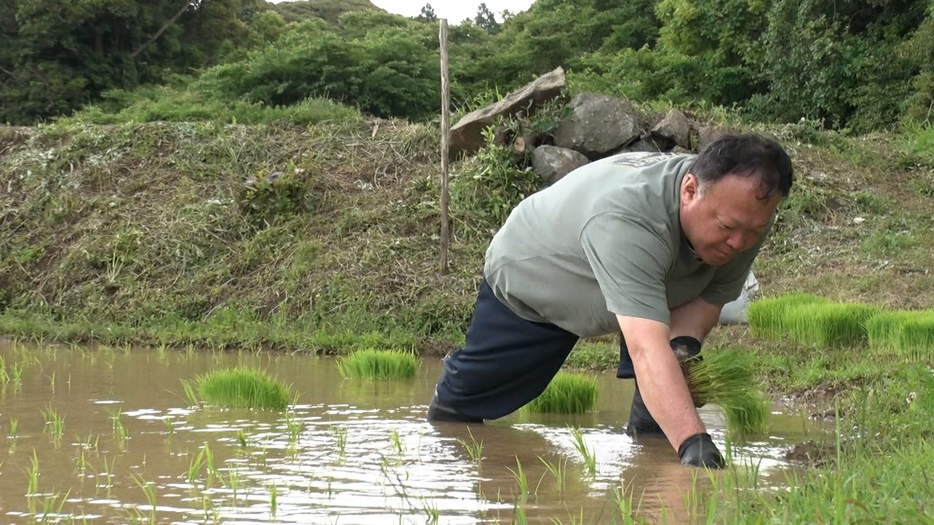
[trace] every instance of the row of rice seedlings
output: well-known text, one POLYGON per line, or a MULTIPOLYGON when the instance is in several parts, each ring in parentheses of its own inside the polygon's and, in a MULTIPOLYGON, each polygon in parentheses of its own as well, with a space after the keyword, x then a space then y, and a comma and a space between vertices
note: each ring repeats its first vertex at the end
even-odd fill
POLYGON ((365 349, 354 351, 349 355, 339 360, 337 364, 339 372, 344 378, 359 378, 373 380, 396 380, 414 377, 421 364, 421 358, 414 353, 396 350, 385 350, 365 349))
POLYGON ((804 305, 815 304, 826 304, 830 302, 826 299, 815 295, 804 293, 794 293, 771 298, 763 298, 752 302, 747 309, 747 319, 752 332, 755 336, 768 339, 777 339, 783 337, 790 329, 787 322, 789 312, 804 305))
POLYGON ((913 311, 903 310, 882 312, 868 320, 866 324, 870 348, 885 351, 894 351, 912 360, 919 360, 930 356, 934 345, 934 310, 913 311))
POLYGON ((705 353, 702 360, 691 360, 688 365, 688 381, 691 392, 698 398, 718 406, 724 411, 729 431, 741 436, 750 433, 766 432, 769 413, 769 405, 767 399, 758 389, 754 377, 753 358, 750 353, 735 349, 723 349, 705 353))
POLYGON ((865 344, 876 350, 892 350, 912 359, 920 359, 930 355, 934 344, 934 310, 913 311, 909 310, 887 310, 870 304, 833 302, 810 294, 799 293, 758 300, 749 305, 747 314, 752 332, 759 337, 776 339, 788 336, 791 341, 799 344, 835 347, 865 344))
POLYGON ((815 345, 827 347, 837 347, 853 345, 864 343, 867 339, 865 324, 868 319, 880 312, 878 307, 871 305, 855 303, 827 303, 803 305, 789 312, 787 319, 792 341, 806 345, 815 345))
MULTIPOLYGON (((284 410, 288 405, 290 396, 288 387, 265 373, 261 370, 247 367, 238 367, 231 369, 219 370, 199 376, 196 380, 199 395, 206 403, 219 406, 234 408, 284 410)), ((185 395, 191 396, 190 392, 185 395)))
POLYGON ((596 409, 598 398, 597 378, 585 375, 561 371, 551 381, 543 393, 534 399, 523 408, 528 411, 535 413, 554 413, 577 414, 589 412, 596 409))

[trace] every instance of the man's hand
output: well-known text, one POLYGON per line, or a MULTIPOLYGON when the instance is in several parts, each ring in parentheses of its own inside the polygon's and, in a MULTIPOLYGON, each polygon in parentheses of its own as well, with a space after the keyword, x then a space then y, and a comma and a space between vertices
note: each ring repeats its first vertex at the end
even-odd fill
POLYGON ((721 469, 724 465, 724 461, 719 451, 708 433, 698 433, 687 438, 680 446, 678 452, 682 465, 717 469, 721 469))
POLYGON ((690 370, 692 363, 696 363, 702 361, 704 356, 700 355, 702 343, 695 338, 690 336, 680 336, 670 340, 670 345, 680 365, 682 372, 690 390, 693 402, 695 407, 699 408, 707 404, 707 400, 690 388, 691 384, 691 375, 690 370))

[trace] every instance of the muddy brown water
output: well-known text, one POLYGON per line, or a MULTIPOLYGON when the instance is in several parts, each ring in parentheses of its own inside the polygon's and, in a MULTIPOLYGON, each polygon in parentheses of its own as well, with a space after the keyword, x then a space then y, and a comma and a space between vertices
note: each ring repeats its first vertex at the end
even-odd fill
MULTIPOLYGON (((611 523, 621 521, 618 500, 621 486, 640 517, 678 521, 690 514, 684 498, 696 484, 709 489, 711 479, 679 464, 675 453, 662 439, 634 442, 623 433, 633 386, 608 374, 598 375, 600 397, 598 412, 577 416, 531 415, 520 412, 484 425, 428 424, 423 417, 442 363, 426 358, 416 379, 394 382, 343 380, 333 359, 301 355, 32 346, 0 343, 6 381, 0 393, 0 456, 0 523, 70 522, 83 523, 516 523, 611 523), (260 367, 292 387, 299 397, 286 413, 189 406, 180 382, 206 372, 239 365, 260 367), (574 428, 595 457, 595 471, 589 471, 575 445, 574 428), (465 444, 482 443, 480 464, 473 460, 465 444), (519 481, 525 477, 529 492, 524 495, 519 481)), ((763 485, 780 485, 788 466, 782 458, 787 449, 824 431, 802 417, 786 415, 776 406, 767 433, 734 448, 733 462, 755 465, 763 485)), ((724 448, 724 422, 715 406, 700 411, 717 444, 724 448)))

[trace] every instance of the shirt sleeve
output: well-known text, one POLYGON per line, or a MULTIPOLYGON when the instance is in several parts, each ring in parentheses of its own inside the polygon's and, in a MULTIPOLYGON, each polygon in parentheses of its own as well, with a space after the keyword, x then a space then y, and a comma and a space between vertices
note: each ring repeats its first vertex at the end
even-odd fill
POLYGON ((580 239, 582 248, 606 301, 607 309, 614 314, 649 319, 669 324, 670 317, 664 281, 670 267, 673 251, 662 230, 645 220, 614 213, 604 213, 591 218, 582 229, 580 239))

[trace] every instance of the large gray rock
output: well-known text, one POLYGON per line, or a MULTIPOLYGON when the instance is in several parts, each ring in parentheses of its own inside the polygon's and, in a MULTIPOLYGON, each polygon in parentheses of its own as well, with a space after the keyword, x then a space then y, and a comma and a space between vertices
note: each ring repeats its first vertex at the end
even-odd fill
POLYGON ((655 142, 651 137, 646 136, 620 150, 621 153, 626 152, 661 152, 665 150, 657 144, 655 142))
POLYGON ((651 131, 653 137, 664 145, 669 149, 678 146, 686 149, 690 149, 690 137, 691 125, 689 119, 679 110, 671 108, 665 118, 658 123, 651 131))
POLYGON ((485 128, 494 124, 498 117, 506 117, 511 116, 522 110, 531 110, 547 102, 558 98, 568 86, 563 68, 558 68, 511 93, 498 102, 485 108, 473 111, 462 118, 449 130, 449 154, 453 157, 463 154, 471 154, 479 150, 483 144, 483 138, 482 133, 485 128))
POLYGON ((570 149, 547 145, 543 145, 533 150, 531 158, 533 170, 545 179, 549 184, 553 184, 572 171, 587 164, 589 160, 586 156, 576 151, 570 149))
POLYGON ((554 135, 554 142, 556 146, 575 150, 594 160, 618 149, 639 137, 639 119, 629 100, 590 93, 580 93, 573 98, 569 105, 573 110, 572 115, 560 124, 554 135))
POLYGON ((726 130, 717 126, 705 126, 698 129, 698 141, 697 148, 698 152, 702 151, 709 144, 721 136, 729 132, 729 130, 726 130))

